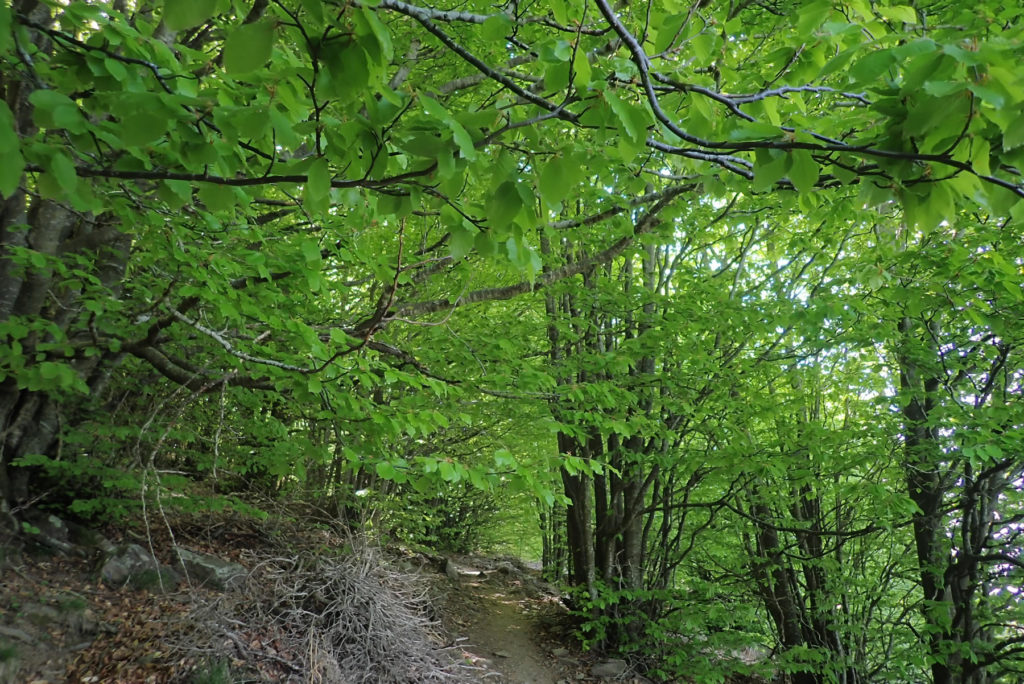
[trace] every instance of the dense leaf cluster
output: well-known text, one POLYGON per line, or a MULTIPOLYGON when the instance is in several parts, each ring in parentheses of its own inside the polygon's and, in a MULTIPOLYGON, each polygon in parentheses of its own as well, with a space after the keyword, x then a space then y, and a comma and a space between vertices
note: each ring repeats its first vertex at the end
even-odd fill
POLYGON ((570 583, 589 643, 628 654, 654 674, 719 682, 726 673, 786 673, 800 683, 880 681, 987 684, 1016 681, 1021 672, 1022 379, 1024 138, 1023 10, 1011 3, 812 1, 702 3, 557 0, 435 7, 396 0, 112 0, 100 2, 17 0, 0 5, 0 487, 4 514, 43 504, 87 515, 123 515, 135 508, 259 506, 280 500, 375 531, 466 548, 509 512, 537 516, 537 533, 520 524, 505 548, 540 550, 548 575, 570 583), (739 658, 747 647, 772 658, 739 658))

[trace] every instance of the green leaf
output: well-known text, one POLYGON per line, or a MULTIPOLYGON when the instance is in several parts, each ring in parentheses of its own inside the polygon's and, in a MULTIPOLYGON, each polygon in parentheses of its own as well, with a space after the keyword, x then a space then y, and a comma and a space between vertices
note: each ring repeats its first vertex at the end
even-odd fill
POLYGON ((210 212, 221 212, 230 210, 236 205, 236 197, 232 188, 228 186, 214 183, 201 183, 199 186, 198 196, 210 212))
POLYGON ((1008 152, 1017 148, 1024 144, 1024 112, 1015 119, 1004 129, 1002 147, 1004 152, 1008 152))
POLYGON ((302 137, 296 132, 296 123, 290 120, 287 114, 283 112, 276 106, 272 106, 269 111, 269 117, 279 145, 286 150, 293 150, 299 147, 302 141, 302 137))
POLYGON ((307 182, 305 188, 305 196, 314 200, 319 200, 325 198, 329 194, 331 181, 331 175, 328 163, 325 158, 321 157, 313 162, 309 169, 307 176, 307 182))
POLYGON ((74 165, 70 158, 64 152, 57 152, 51 160, 49 171, 55 178, 60 186, 66 193, 70 193, 74 191, 78 180, 74 165))
POLYGON ((0 153, 5 155, 20 149, 20 140, 16 132, 13 114, 6 102, 0 98, 0 153))
POLYGON ((55 90, 40 89, 33 91, 28 100, 34 105, 33 118, 37 125, 44 128, 65 128, 74 134, 84 132, 86 123, 76 103, 66 95, 55 90))
POLYGON ((441 122, 451 130, 454 140, 459 147, 462 157, 471 161, 476 159, 476 151, 472 137, 461 123, 457 120, 433 97, 425 96, 420 98, 420 102, 427 114, 441 122))
POLYGON ((356 40, 334 39, 324 44, 322 58, 327 68, 318 86, 318 90, 322 90, 325 95, 348 101, 358 96, 365 89, 371 78, 371 70, 367 53, 356 40))
POLYGON ((501 13, 490 16, 481 26, 481 35, 485 40, 493 42, 504 41, 510 32, 513 25, 511 19, 505 13, 501 13))
POLYGON ((736 141, 761 140, 768 140, 780 138, 782 133, 781 129, 768 123, 741 121, 729 134, 730 139, 736 141))
POLYGON ((567 87, 570 81, 570 72, 571 66, 569 62, 560 61, 549 64, 545 70, 544 77, 544 89, 550 92, 560 91, 567 87))
POLYGON ((448 123, 452 131, 453 139, 459 147, 460 154, 465 159, 472 161, 476 160, 477 155, 473 139, 465 128, 456 120, 453 117, 448 123))
POLYGON ((895 63, 896 59, 890 50, 880 50, 869 54, 859 60, 850 68, 849 73, 859 84, 873 84, 877 78, 888 70, 895 63))
POLYGON ((877 9, 878 13, 883 17, 890 20, 910 24, 918 24, 918 17, 916 12, 912 7, 904 5, 897 5, 886 7, 880 5, 877 9))
POLYGON ((387 26, 382 22, 378 16, 377 11, 364 5, 362 9, 363 16, 378 44, 383 61, 387 63, 391 61, 393 57, 393 46, 387 26))
POLYGON ((216 12, 216 3, 211 0, 165 0, 163 18, 166 27, 172 31, 179 31, 191 28, 207 21, 216 12))
POLYGON ((442 479, 448 482, 456 482, 460 479, 460 475, 451 462, 443 460, 438 463, 438 471, 442 479))
POLYGON ((122 143, 130 147, 140 147, 145 146, 157 140, 164 135, 168 128, 168 118, 149 111, 141 110, 127 117, 122 121, 121 132, 122 143))
POLYGON ((317 24, 321 24, 324 20, 323 4, 322 4, 321 0, 301 0, 302 7, 306 12, 317 24))
POLYGON ((24 159, 20 152, 16 150, 15 151, 3 153, 3 161, 0 165, 0 196, 7 198, 11 197, 20 185, 22 174, 25 164, 24 159))
POLYGON ((274 24, 269 20, 263 20, 249 24, 243 25, 233 30, 224 43, 223 54, 223 62, 225 70, 231 74, 244 74, 262 68, 270 58, 274 41, 274 24))
POLYGON ((452 258, 455 260, 461 259, 472 250, 476 237, 479 232, 475 226, 464 221, 453 227, 451 231, 449 246, 452 258))
POLYGON ((961 92, 967 87, 965 83, 954 81, 929 81, 924 84, 923 90, 934 97, 944 97, 961 92))
POLYGON ((832 11, 832 2, 829 0, 819 0, 808 5, 801 6, 797 14, 798 19, 796 30, 800 39, 805 39, 809 37, 811 33, 820 28, 832 11))
POLYGON ((375 468, 378 476, 386 480, 394 480, 397 473, 394 467, 391 463, 384 461, 377 463, 375 468))
POLYGON ((556 208, 567 195, 574 185, 572 175, 568 170, 566 160, 560 156, 556 156, 547 162, 540 171, 538 184, 541 195, 546 205, 552 209, 556 208))
POLYGON ((971 162, 976 172, 983 175, 991 175, 991 147, 989 142, 985 138, 979 137, 974 137, 971 142, 971 162))
POLYGON ((517 190, 515 182, 505 181, 495 189, 487 206, 486 211, 489 225, 502 229, 512 223, 522 207, 522 200, 517 190))
POLYGON ((592 71, 591 66, 586 54, 582 51, 578 51, 575 60, 572 64, 573 72, 573 85, 578 89, 582 89, 587 87, 591 81, 592 77, 592 71))
POLYGON ((788 175, 795 188, 802 193, 810 192, 814 189, 819 177, 819 166, 808 150, 794 150, 791 154, 791 162, 788 175))
POLYGON ((786 173, 791 162, 791 155, 775 150, 758 149, 756 155, 756 160, 752 188, 758 192, 764 192, 772 188, 786 173))
POLYGON ((661 17, 656 25, 656 32, 654 36, 654 54, 663 52, 671 47, 673 41, 679 37, 680 30, 689 18, 689 13, 684 12, 680 12, 661 17))
POLYGON ((609 89, 604 91, 604 97, 610 108, 617 118, 622 129, 632 142, 640 143, 646 139, 646 128, 648 124, 646 113, 641 109, 622 100, 614 91, 609 89))
POLYGON ((302 254, 307 266, 318 266, 322 260, 322 255, 320 246, 312 240, 305 240, 301 243, 300 247, 302 254))
POLYGON ((479 254, 488 257, 494 256, 497 252, 498 247, 490 232, 482 231, 475 235, 474 240, 474 247, 479 254))
POLYGON ((548 5, 555 19, 555 21, 564 26, 569 22, 565 0, 549 0, 548 5))
POLYGON ((982 101, 992 106, 997 109, 1003 108, 1006 103, 1006 98, 1002 93, 993 88, 979 84, 970 84, 969 89, 982 101))
POLYGON ((123 63, 115 59, 107 57, 102 61, 108 73, 118 81, 124 81, 128 75, 128 71, 123 63))
POLYGON ((257 139, 265 136, 271 125, 269 110, 266 106, 253 106, 244 108, 232 113, 232 122, 239 133, 243 136, 250 139, 257 139))

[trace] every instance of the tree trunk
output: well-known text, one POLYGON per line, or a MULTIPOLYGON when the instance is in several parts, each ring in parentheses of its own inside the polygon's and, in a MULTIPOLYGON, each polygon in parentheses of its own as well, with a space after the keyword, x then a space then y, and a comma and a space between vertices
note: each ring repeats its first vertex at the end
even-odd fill
MULTIPOLYGON (((950 621, 948 599, 943 570, 949 562, 944 548, 940 543, 942 514, 941 510, 944 494, 939 470, 940 450, 936 426, 929 423, 930 414, 935 406, 935 396, 941 382, 937 375, 924 373, 919 361, 920 349, 913 351, 918 343, 913 337, 914 324, 908 317, 899 322, 901 351, 899 358, 901 391, 903 395, 904 439, 904 469, 908 494, 917 506, 912 522, 926 622, 929 626, 927 642, 932 659, 932 684, 953 684, 953 671, 942 646, 951 636, 947 626, 950 621)), ((924 350, 934 356, 933 341, 925 340, 924 350)))

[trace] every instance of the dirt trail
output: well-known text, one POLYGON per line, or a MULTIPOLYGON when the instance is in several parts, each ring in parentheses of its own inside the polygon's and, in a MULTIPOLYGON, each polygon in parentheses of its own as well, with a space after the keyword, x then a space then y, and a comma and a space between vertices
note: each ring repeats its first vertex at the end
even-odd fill
POLYGON ((456 587, 449 599, 449 609, 456 609, 459 615, 453 630, 464 654, 480 671, 480 681, 507 684, 560 684, 585 681, 578 678, 577 673, 584 668, 579 658, 571 655, 565 644, 549 640, 543 629, 558 621, 565 611, 555 597, 544 592, 541 583, 524 571, 506 565, 492 570, 482 570, 470 564, 477 558, 464 562, 450 564, 448 573, 456 587))

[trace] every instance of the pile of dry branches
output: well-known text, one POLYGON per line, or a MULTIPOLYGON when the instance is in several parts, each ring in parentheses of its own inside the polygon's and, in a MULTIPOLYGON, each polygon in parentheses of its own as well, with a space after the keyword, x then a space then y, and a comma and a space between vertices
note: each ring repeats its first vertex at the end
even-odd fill
POLYGON ((365 546, 343 557, 304 553, 292 558, 278 557, 262 560, 253 570, 243 590, 223 596, 196 618, 219 633, 221 643, 229 647, 234 662, 256 670, 264 680, 326 684, 441 682, 469 682, 469 667, 444 646, 427 614, 426 586, 419 576, 392 570, 377 551, 365 546))

